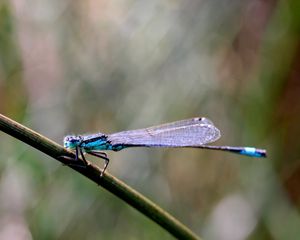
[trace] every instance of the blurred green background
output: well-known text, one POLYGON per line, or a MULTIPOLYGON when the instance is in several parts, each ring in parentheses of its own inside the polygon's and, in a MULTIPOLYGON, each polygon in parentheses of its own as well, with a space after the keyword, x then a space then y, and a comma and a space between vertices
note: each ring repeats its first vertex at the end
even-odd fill
MULTIPOLYGON (((223 133, 218 145, 254 146, 268 149, 268 158, 259 160, 222 152, 187 149, 131 149, 109 154, 111 161, 108 171, 121 179, 164 208, 205 239, 239 240, 244 239, 299 239, 300 233, 300 139, 300 34, 300 2, 296 0, 282 1, 195 0, 181 1, 104 1, 98 0, 76 1, 48 1, 1 0, 0 5, 0 112, 62 144, 64 135, 100 132, 108 133, 143 127, 202 115, 212 120, 223 133)), ((168 233, 125 203, 80 175, 38 151, 0 132, 0 239, 173 239, 168 233)), ((100 165, 101 161, 89 159, 100 165)))

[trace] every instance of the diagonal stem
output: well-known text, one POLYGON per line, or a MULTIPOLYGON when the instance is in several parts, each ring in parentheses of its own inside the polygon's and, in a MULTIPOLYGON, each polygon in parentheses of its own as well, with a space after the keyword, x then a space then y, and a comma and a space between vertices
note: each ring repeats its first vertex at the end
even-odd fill
POLYGON ((41 151, 51 157, 69 166, 69 167, 83 175, 104 188, 116 196, 123 200, 136 209, 158 224, 176 238, 181 239, 201 239, 188 228, 172 216, 144 196, 121 181, 115 177, 106 172, 104 173, 103 177, 100 177, 101 170, 96 166, 90 163, 84 168, 74 165, 68 165, 70 158, 75 158, 75 154, 67 150, 58 144, 52 141, 40 134, 0 114, 0 130, 16 138, 41 151))

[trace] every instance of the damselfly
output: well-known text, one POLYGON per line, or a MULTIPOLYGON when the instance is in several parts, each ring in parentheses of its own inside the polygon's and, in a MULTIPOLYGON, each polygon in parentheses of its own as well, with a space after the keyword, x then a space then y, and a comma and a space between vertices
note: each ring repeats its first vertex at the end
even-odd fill
POLYGON ((86 165, 87 163, 83 154, 86 153, 102 158, 105 162, 101 175, 105 172, 109 162, 109 159, 106 153, 102 152, 104 150, 118 151, 130 147, 183 147, 198 148, 218 150, 231 152, 252 157, 266 157, 266 150, 249 147, 216 146, 204 145, 213 142, 220 138, 221 135, 219 129, 217 129, 211 121, 206 118, 200 117, 202 118, 195 118, 178 121, 142 129, 118 132, 119 133, 107 134, 100 133, 89 135, 69 135, 64 138, 64 147, 76 151, 76 160, 78 160, 79 154, 82 158, 86 165))

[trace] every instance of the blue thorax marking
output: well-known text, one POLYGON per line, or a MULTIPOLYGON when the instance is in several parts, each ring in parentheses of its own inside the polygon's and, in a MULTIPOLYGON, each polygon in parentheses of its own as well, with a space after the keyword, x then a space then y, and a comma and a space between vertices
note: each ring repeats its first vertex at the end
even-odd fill
POLYGON ((80 144, 79 143, 79 147, 85 150, 86 152, 93 151, 111 150, 116 151, 122 150, 125 146, 119 144, 117 145, 112 145, 110 141, 107 139, 107 135, 101 133, 97 134, 84 136, 82 136, 82 140, 80 144))
POLYGON ((83 138, 79 146, 81 148, 88 152, 88 151, 99 150, 109 150, 109 145, 110 145, 107 140, 107 136, 103 134, 94 134, 96 135, 83 136, 83 138))

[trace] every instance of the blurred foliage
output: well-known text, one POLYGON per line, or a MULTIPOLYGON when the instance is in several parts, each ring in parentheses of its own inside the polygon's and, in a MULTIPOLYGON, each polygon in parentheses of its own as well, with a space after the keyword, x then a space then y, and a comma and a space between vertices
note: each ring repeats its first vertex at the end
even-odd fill
POLYGON ((0 108, 3 113, 8 113, 14 115, 14 118, 21 119, 26 109, 26 93, 22 79, 22 75, 20 71, 22 68, 22 62, 21 57, 19 54, 19 49, 15 31, 14 30, 14 18, 10 11, 9 5, 4 3, 0 3, 0 70, 0 74, 1 79, 0 86, 0 93, 1 99, 0 104, 0 108))
MULTIPOLYGON (((268 159, 258 160, 219 152, 188 149, 131 149, 109 154, 111 161, 109 171, 122 179, 171 213, 205 239, 296 239, 300 234, 300 187, 300 145, 298 137, 300 133, 300 40, 299 0, 281 1, 236 1, 232 0, 194 1, 103 1, 99 0, 77 1, 34 1, 2 0, 0 4, 0 112, 61 143, 65 134, 76 133, 111 132, 148 126, 195 116, 207 116, 221 129, 223 137, 217 144, 224 145, 251 145, 268 149, 268 159)), ((112 195, 99 188, 87 180, 33 149, 5 135, 0 133, 0 239, 172 239, 168 233, 112 195)))

